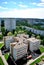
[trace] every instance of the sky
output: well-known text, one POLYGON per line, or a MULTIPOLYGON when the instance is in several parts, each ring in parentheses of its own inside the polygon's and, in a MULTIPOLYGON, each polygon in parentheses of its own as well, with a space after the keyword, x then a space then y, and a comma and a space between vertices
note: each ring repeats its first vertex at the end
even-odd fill
POLYGON ((8 18, 6 17, 19 18, 44 18, 44 0, 0 0, 0 17, 5 17, 8 18))

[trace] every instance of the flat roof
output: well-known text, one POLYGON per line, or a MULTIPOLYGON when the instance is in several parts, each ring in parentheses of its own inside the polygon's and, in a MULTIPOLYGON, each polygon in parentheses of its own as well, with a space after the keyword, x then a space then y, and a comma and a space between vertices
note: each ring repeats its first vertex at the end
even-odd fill
POLYGON ((3 38, 7 40, 12 38, 14 36, 6 36, 3 38))
POLYGON ((26 44, 20 42, 18 43, 13 47, 16 49, 21 48, 27 46, 26 44))
POLYGON ((30 38, 26 40, 29 40, 27 41, 36 42, 41 40, 34 38, 30 38))

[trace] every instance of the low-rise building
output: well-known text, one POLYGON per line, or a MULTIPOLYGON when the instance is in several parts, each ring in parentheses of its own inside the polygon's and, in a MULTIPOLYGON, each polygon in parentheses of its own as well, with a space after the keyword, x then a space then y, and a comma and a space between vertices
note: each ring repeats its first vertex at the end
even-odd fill
POLYGON ((28 41, 28 43, 29 47, 28 45, 29 49, 29 50, 34 51, 34 50, 38 50, 40 45, 40 40, 35 38, 30 38, 26 40, 28 41))
POLYGON ((23 43, 19 42, 17 43, 16 41, 15 43, 11 43, 10 46, 10 52, 14 59, 17 60, 21 58, 25 55, 27 54, 27 45, 23 43))

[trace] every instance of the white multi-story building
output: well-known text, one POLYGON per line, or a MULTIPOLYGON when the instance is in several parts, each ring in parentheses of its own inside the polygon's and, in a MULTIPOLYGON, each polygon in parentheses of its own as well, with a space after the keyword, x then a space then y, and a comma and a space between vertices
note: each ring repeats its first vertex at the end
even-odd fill
MULTIPOLYGON (((16 19, 14 18, 0 18, 0 27, 1 28, 1 26, 4 26, 5 28, 5 30, 11 31, 16 29, 16 19)), ((0 30, 1 30, 1 29, 0 29, 0 30)))
POLYGON ((38 39, 33 38, 29 38, 28 40, 27 38, 28 43, 29 47, 28 45, 29 49, 29 50, 34 51, 34 50, 38 50, 40 45, 40 40, 38 39))
POLYGON ((6 48, 9 49, 10 49, 10 43, 13 42, 14 42, 13 36, 8 36, 4 37, 4 43, 6 48))
POLYGON ((23 57, 27 54, 27 45, 23 43, 18 42, 20 43, 14 42, 16 43, 11 43, 10 46, 10 52, 14 59, 17 60, 23 57))

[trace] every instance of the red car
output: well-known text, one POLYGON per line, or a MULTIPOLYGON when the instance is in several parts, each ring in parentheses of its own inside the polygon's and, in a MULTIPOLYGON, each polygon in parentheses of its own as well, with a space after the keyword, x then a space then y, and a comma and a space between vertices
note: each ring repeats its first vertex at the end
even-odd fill
POLYGON ((32 55, 30 55, 26 58, 29 59, 33 58, 32 57, 32 55))

